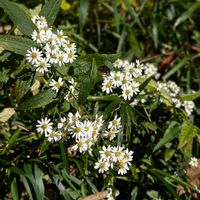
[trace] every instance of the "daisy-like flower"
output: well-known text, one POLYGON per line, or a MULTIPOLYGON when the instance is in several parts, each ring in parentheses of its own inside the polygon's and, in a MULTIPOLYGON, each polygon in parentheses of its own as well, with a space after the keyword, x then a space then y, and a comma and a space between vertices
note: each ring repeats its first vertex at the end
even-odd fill
POLYGON ((63 30, 57 30, 56 36, 56 40, 59 46, 62 46, 66 44, 68 40, 65 40, 69 37, 65 36, 64 35, 63 30))
POLYGON ((61 51, 60 52, 58 55, 58 59, 57 57, 58 61, 58 65, 61 66, 65 63, 66 63, 67 58, 65 53, 61 51))
POLYGON ((37 71, 43 74, 46 72, 48 72, 49 68, 51 67, 49 63, 48 64, 47 59, 43 58, 39 61, 38 62, 38 63, 34 65, 36 67, 36 71, 37 71))
POLYGON ((136 94, 140 92, 139 88, 140 84, 137 82, 136 81, 132 81, 131 86, 134 94, 136 94))
POLYGON ((70 52, 66 52, 66 63, 73 63, 77 56, 75 53, 77 52, 75 51, 68 51, 70 52))
POLYGON ((52 124, 51 120, 46 117, 44 118, 46 119, 37 120, 38 124, 36 125, 37 129, 37 132, 40 133, 44 133, 45 135, 46 136, 47 136, 51 133, 53 128, 52 129, 53 122, 52 124))
POLYGON ((75 151, 79 150, 80 153, 82 153, 86 151, 87 151, 87 147, 86 140, 82 138, 83 139, 77 140, 76 139, 76 144, 73 146, 72 147, 73 150, 75 151))
POLYGON ((111 72, 110 73, 110 77, 112 80, 112 84, 114 87, 118 87, 122 85, 123 75, 122 73, 118 71, 119 72, 115 72, 113 71, 111 72))
POLYGON ((121 126, 121 117, 117 118, 117 115, 116 115, 113 120, 109 122, 108 127, 108 129, 112 130, 116 130, 120 128, 121 126))
POLYGON ((109 166, 110 166, 108 162, 100 159, 100 161, 99 159, 97 163, 96 161, 94 168, 99 170, 99 173, 104 173, 104 172, 109 170, 109 166))
POLYGON ((108 94, 110 94, 112 91, 113 85, 112 84, 112 80, 109 78, 104 78, 104 80, 102 84, 102 89, 103 93, 104 91, 108 94))
POLYGON ((102 160, 105 161, 109 162, 111 160, 112 152, 112 147, 110 145, 107 147, 103 146, 101 151, 99 151, 100 155, 102 160))
POLYGON ((68 40, 67 39, 67 43, 63 45, 65 52, 71 52, 69 51, 75 52, 76 50, 76 44, 74 43, 72 43, 68 40))
POLYGON ((84 130, 82 124, 82 122, 78 121, 76 121, 74 125, 72 125, 69 129, 69 131, 73 138, 74 136, 76 140, 77 138, 79 140, 84 137, 84 130))
POLYGON ((129 169, 128 166, 127 162, 123 160, 118 160, 117 163, 117 165, 119 169, 118 170, 118 174, 124 175, 125 174, 126 174, 129 169))
POLYGON ((29 49, 28 51, 27 49, 26 60, 32 64, 37 64, 42 58, 42 52, 38 49, 35 47, 31 47, 30 51, 29 49))
POLYGON ((46 136, 47 138, 48 136, 48 141, 51 142, 56 142, 62 139, 62 132, 58 131, 54 131, 54 129, 51 133, 46 136))
POLYGON ((133 91, 132 86, 128 85, 127 86, 123 88, 122 93, 122 97, 126 100, 131 100, 131 99, 133 96, 133 91))
POLYGON ((189 165, 193 168, 197 168, 198 166, 198 159, 194 157, 192 157, 189 163, 189 165))
POLYGON ((53 89, 51 90, 56 90, 54 91, 58 92, 60 88, 63 84, 63 81, 61 77, 59 77, 58 81, 55 81, 53 78, 52 80, 49 84, 49 86, 53 89))
POLYGON ((192 111, 193 112, 195 105, 193 101, 184 101, 183 106, 184 104, 184 108, 188 116, 191 115, 192 111))
POLYGON ((116 162, 120 160, 123 160, 124 156, 123 147, 117 146, 115 147, 113 147, 112 152, 112 158, 114 162, 116 162))
POLYGON ((34 41, 40 44, 44 42, 45 42, 46 38, 45 40, 45 35, 46 35, 44 30, 42 30, 38 32, 35 30, 34 30, 31 36, 33 41, 34 41))
POLYGON ((84 120, 82 124, 82 127, 83 131, 87 136, 91 136, 92 133, 94 129, 93 124, 92 122, 88 120, 84 120))
POLYGON ((81 117, 82 116, 78 113, 80 112, 76 112, 76 113, 74 116, 71 112, 69 113, 68 114, 68 118, 67 119, 69 124, 75 124, 75 122, 77 122, 81 117))
POLYGON ((124 152, 124 156, 123 160, 127 162, 128 165, 131 165, 130 161, 131 162, 133 158, 132 154, 135 152, 131 151, 127 150, 129 149, 125 149, 124 152))
POLYGON ((122 68, 123 66, 123 60, 119 59, 117 59, 113 64, 115 68, 122 68))
POLYGON ((119 131, 117 130, 108 130, 110 131, 105 131, 105 133, 103 135, 104 137, 109 138, 110 141, 112 141, 116 136, 119 131))

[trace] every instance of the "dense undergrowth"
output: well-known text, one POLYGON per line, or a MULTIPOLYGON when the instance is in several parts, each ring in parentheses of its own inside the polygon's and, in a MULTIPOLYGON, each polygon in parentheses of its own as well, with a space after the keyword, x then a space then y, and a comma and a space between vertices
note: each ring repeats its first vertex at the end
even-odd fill
POLYGON ((64 199, 68 200, 75 199, 132 199, 199 199, 199 176, 200 172, 199 155, 200 133, 199 122, 200 72, 199 68, 200 46, 199 1, 173 0, 166 1, 158 0, 101 0, 95 1, 91 0, 69 1, 54 0, 44 1, 0 0, 0 110, 0 199, 64 199))

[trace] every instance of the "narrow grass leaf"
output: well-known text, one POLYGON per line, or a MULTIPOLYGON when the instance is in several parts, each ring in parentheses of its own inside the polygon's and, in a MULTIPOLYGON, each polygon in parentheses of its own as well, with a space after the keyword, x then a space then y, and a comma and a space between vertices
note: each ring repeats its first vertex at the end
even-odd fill
POLYGON ((193 3, 181 16, 176 19, 178 20, 176 20, 174 25, 174 29, 186 20, 189 19, 192 14, 198 9, 199 9, 200 5, 200 2, 195 2, 197 3, 193 3))
POLYGON ((117 9, 117 1, 116 0, 112 0, 112 5, 114 13, 115 24, 117 32, 118 34, 119 32, 119 26, 120 22, 119 13, 117 9))
POLYGON ((18 36, 1 35, 0 36, 0 47, 2 47, 2 48, 13 52, 20 55, 26 55, 28 49, 29 49, 34 46, 35 46, 35 43, 31 40, 27 38, 25 38, 18 36))
POLYGON ((40 16, 44 16, 45 17, 47 21, 49 26, 51 26, 53 24, 58 12, 59 11, 62 0, 50 0, 48 1, 47 1, 45 5, 42 8, 39 14, 40 16))
POLYGON ((186 101, 193 101, 199 98, 200 98, 200 90, 199 90, 195 92, 190 94, 183 94, 179 97, 181 97, 181 100, 186 101))
POLYGON ((174 74, 180 69, 182 68, 180 67, 182 67, 188 62, 189 58, 187 57, 185 58, 179 62, 178 61, 178 65, 177 63, 176 65, 172 67, 172 69, 167 72, 163 77, 164 81, 165 80, 174 74))
POLYGON ((28 99, 19 105, 19 109, 24 109, 22 110, 29 109, 27 110, 32 109, 43 107, 47 105, 53 101, 57 94, 55 93, 57 92, 55 92, 50 89, 48 90, 46 90, 28 99))
POLYGON ((21 5, 17 3, 6 0, 0 0, 0 7, 4 9, 7 14, 8 14, 10 18, 17 27, 19 30, 21 32, 28 36, 31 36, 32 32, 36 29, 36 27, 32 21, 27 8, 26 7, 21 5))
POLYGON ((16 178, 15 177, 11 183, 11 195, 13 200, 18 200, 19 198, 18 190, 16 178))
POLYGON ((169 125, 164 134, 163 138, 161 138, 158 144, 154 147, 153 152, 157 151, 159 149, 164 145, 172 140, 178 136, 180 130, 179 125, 179 123, 175 121, 172 121, 169 125))
POLYGON ((86 22, 86 20, 88 13, 89 4, 89 0, 80 0, 80 8, 79 21, 80 29, 82 30, 86 22))

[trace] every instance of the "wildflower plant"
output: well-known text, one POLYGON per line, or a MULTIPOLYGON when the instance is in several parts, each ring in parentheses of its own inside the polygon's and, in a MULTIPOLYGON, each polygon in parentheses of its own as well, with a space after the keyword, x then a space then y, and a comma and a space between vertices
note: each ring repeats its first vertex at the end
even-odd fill
MULTIPOLYGON (((57 199, 78 199, 86 196, 103 194, 102 198, 113 199, 159 199, 163 197, 181 199, 176 191, 177 184, 181 184, 188 192, 184 197, 188 199, 192 192, 199 192, 196 188, 187 181, 185 170, 190 166, 192 170, 198 168, 198 160, 194 150, 199 144, 199 128, 194 121, 199 112, 198 105, 199 91, 191 91, 187 93, 185 87, 181 87, 176 79, 170 80, 164 77, 158 69, 157 64, 127 57, 119 53, 113 54, 88 53, 80 44, 83 39, 75 34, 69 34, 76 31, 72 26, 65 25, 57 29, 53 24, 60 7, 62 7, 61 0, 48 0, 41 10, 33 15, 29 14, 29 10, 12 1, 0 0, 0 5, 9 16, 18 30, 10 33, 19 33, 19 35, 0 35, 0 46, 3 50, 0 56, 0 60, 9 53, 16 57, 16 62, 10 70, 9 90, 3 83, 3 92, 8 92, 7 107, 0 112, 0 128, 2 128, 3 142, 0 146, 0 162, 3 166, 0 170, 6 178, 12 185, 5 184, 1 187, 15 199, 24 194, 31 199, 47 199, 49 188, 54 186, 57 199)), ((94 46, 86 42, 91 49, 95 50, 94 46)))

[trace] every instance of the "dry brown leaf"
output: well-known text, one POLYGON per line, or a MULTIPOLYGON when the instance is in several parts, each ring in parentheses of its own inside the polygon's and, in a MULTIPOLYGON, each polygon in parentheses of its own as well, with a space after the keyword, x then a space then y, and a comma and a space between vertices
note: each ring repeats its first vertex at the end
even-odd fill
POLYGON ((99 192, 92 195, 90 195, 86 197, 81 198, 78 200, 101 200, 107 197, 108 193, 108 192, 106 189, 105 191, 99 192))

